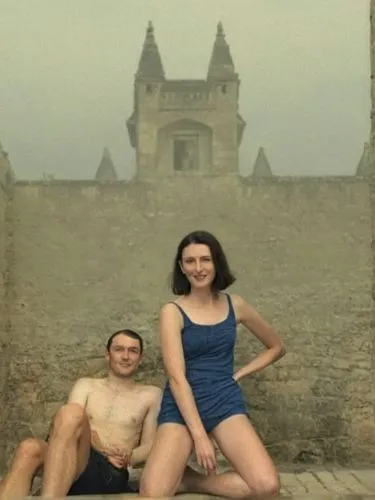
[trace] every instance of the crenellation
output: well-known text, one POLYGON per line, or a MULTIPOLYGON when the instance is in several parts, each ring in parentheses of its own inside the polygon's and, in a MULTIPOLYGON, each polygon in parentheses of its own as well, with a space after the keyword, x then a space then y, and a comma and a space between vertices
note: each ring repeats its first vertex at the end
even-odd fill
POLYGON ((159 97, 159 111, 186 110, 190 111, 197 110, 215 110, 215 105, 212 92, 208 92, 200 89, 201 90, 174 91, 162 90, 159 97))

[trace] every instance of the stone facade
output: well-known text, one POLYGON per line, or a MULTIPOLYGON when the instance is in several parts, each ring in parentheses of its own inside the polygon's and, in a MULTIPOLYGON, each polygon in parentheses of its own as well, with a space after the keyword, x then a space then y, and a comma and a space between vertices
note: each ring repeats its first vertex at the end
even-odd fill
MULTIPOLYGON (((11 265, 12 295, 8 295, 11 326, 6 392, 6 418, 1 430, 1 442, 5 444, 7 457, 17 441, 31 434, 43 436, 55 411, 64 400, 73 381, 79 376, 100 374, 105 367, 103 352, 106 339, 112 331, 127 326, 137 329, 145 336, 146 352, 140 378, 160 384, 164 381, 157 339, 157 319, 160 306, 172 296, 166 283, 177 241, 188 231, 202 227, 215 233, 223 243, 238 280, 231 290, 243 295, 278 329, 287 346, 288 354, 279 364, 242 383, 252 419, 276 460, 319 462, 335 460, 344 463, 369 461, 375 459, 375 433, 372 396, 374 366, 372 361, 370 211, 368 182, 355 178, 283 179, 245 180, 233 175, 165 178, 160 182, 109 183, 81 182, 15 183, 12 201, 11 250, 7 257, 11 265)), ((262 347, 247 332, 240 330, 236 358, 237 365, 248 362, 262 347)))
POLYGON ((136 149, 137 169, 137 178, 142 179, 180 175, 225 174, 238 172, 238 151, 241 141, 245 123, 238 111, 238 105, 240 81, 235 69, 221 23, 219 23, 206 78, 201 80, 172 80, 166 79, 161 57, 155 40, 153 27, 150 22, 147 32, 134 83, 134 110, 127 123, 131 145, 136 149))

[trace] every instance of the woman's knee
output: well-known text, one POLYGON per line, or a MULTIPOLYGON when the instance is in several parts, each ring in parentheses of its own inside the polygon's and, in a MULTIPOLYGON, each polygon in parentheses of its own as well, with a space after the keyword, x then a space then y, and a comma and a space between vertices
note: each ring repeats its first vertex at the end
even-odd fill
POLYGON ((162 481, 153 481, 146 477, 142 477, 140 481, 139 488, 139 493, 141 497, 150 498, 159 498, 170 497, 174 495, 173 489, 167 489, 162 481))
POLYGON ((147 473, 146 471, 145 473, 143 473, 140 479, 139 486, 139 494, 143 497, 151 498, 155 497, 159 497, 160 495, 158 491, 158 485, 153 481, 152 480, 147 473))
POLYGON ((155 470, 146 462, 145 468, 140 478, 139 487, 139 493, 141 497, 152 498, 161 498, 167 495, 171 496, 172 490, 167 492, 168 484, 167 486, 168 481, 161 481, 161 478, 155 476, 155 470))
POLYGON ((150 481, 146 480, 148 479, 142 476, 140 480, 139 487, 139 492, 140 496, 144 497, 148 498, 147 497, 151 498, 153 497, 153 493, 150 481))
POLYGON ((270 473, 267 475, 258 477, 254 485, 254 489, 257 496, 274 496, 279 494, 281 486, 279 477, 277 473, 270 473))
POLYGON ((81 429, 87 419, 86 413, 82 407, 77 404, 72 403, 62 406, 57 412, 53 421, 52 429, 52 433, 57 433, 74 432, 81 429))
POLYGON ((170 497, 174 495, 178 488, 188 460, 193 448, 193 443, 190 435, 186 427, 179 424, 171 423, 161 425, 159 428, 140 480, 140 496, 153 498, 170 497))

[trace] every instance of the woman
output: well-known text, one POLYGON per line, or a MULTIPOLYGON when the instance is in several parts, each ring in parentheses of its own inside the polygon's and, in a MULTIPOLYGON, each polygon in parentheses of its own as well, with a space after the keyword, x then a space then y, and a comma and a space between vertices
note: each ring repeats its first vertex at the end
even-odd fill
POLYGON ((187 491, 205 493, 234 498, 240 498, 252 495, 264 495, 277 494, 279 490, 279 478, 272 461, 248 419, 247 412, 238 381, 263 369, 282 357, 285 352, 281 340, 271 326, 248 304, 239 296, 222 293, 235 281, 220 244, 214 236, 204 231, 197 231, 187 235, 179 244, 174 263, 172 289, 178 300, 165 304, 160 313, 160 336, 163 359, 169 381, 165 388, 158 420, 158 431, 141 479, 140 492, 141 496, 156 497, 170 496, 176 493, 182 479, 187 491), (244 367, 233 373, 233 356, 236 334, 236 327, 240 322, 259 339, 266 348, 264 352, 244 367), (216 441, 221 451, 235 469, 221 474, 215 474, 216 462, 215 451, 211 436, 216 441), (196 453, 198 463, 207 471, 206 476, 185 468, 192 450, 196 453))

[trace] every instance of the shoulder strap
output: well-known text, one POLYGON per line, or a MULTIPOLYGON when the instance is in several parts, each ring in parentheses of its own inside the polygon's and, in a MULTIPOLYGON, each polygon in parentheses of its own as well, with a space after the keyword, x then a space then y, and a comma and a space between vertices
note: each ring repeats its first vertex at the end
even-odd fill
POLYGON ((228 301, 229 311, 230 315, 233 315, 235 318, 235 313, 233 304, 232 299, 229 293, 225 293, 226 296, 228 301))
POLYGON ((173 304, 180 312, 183 318, 184 325, 185 327, 186 323, 189 323, 190 321, 189 317, 187 316, 183 308, 178 304, 174 301, 170 301, 167 303, 173 304))

